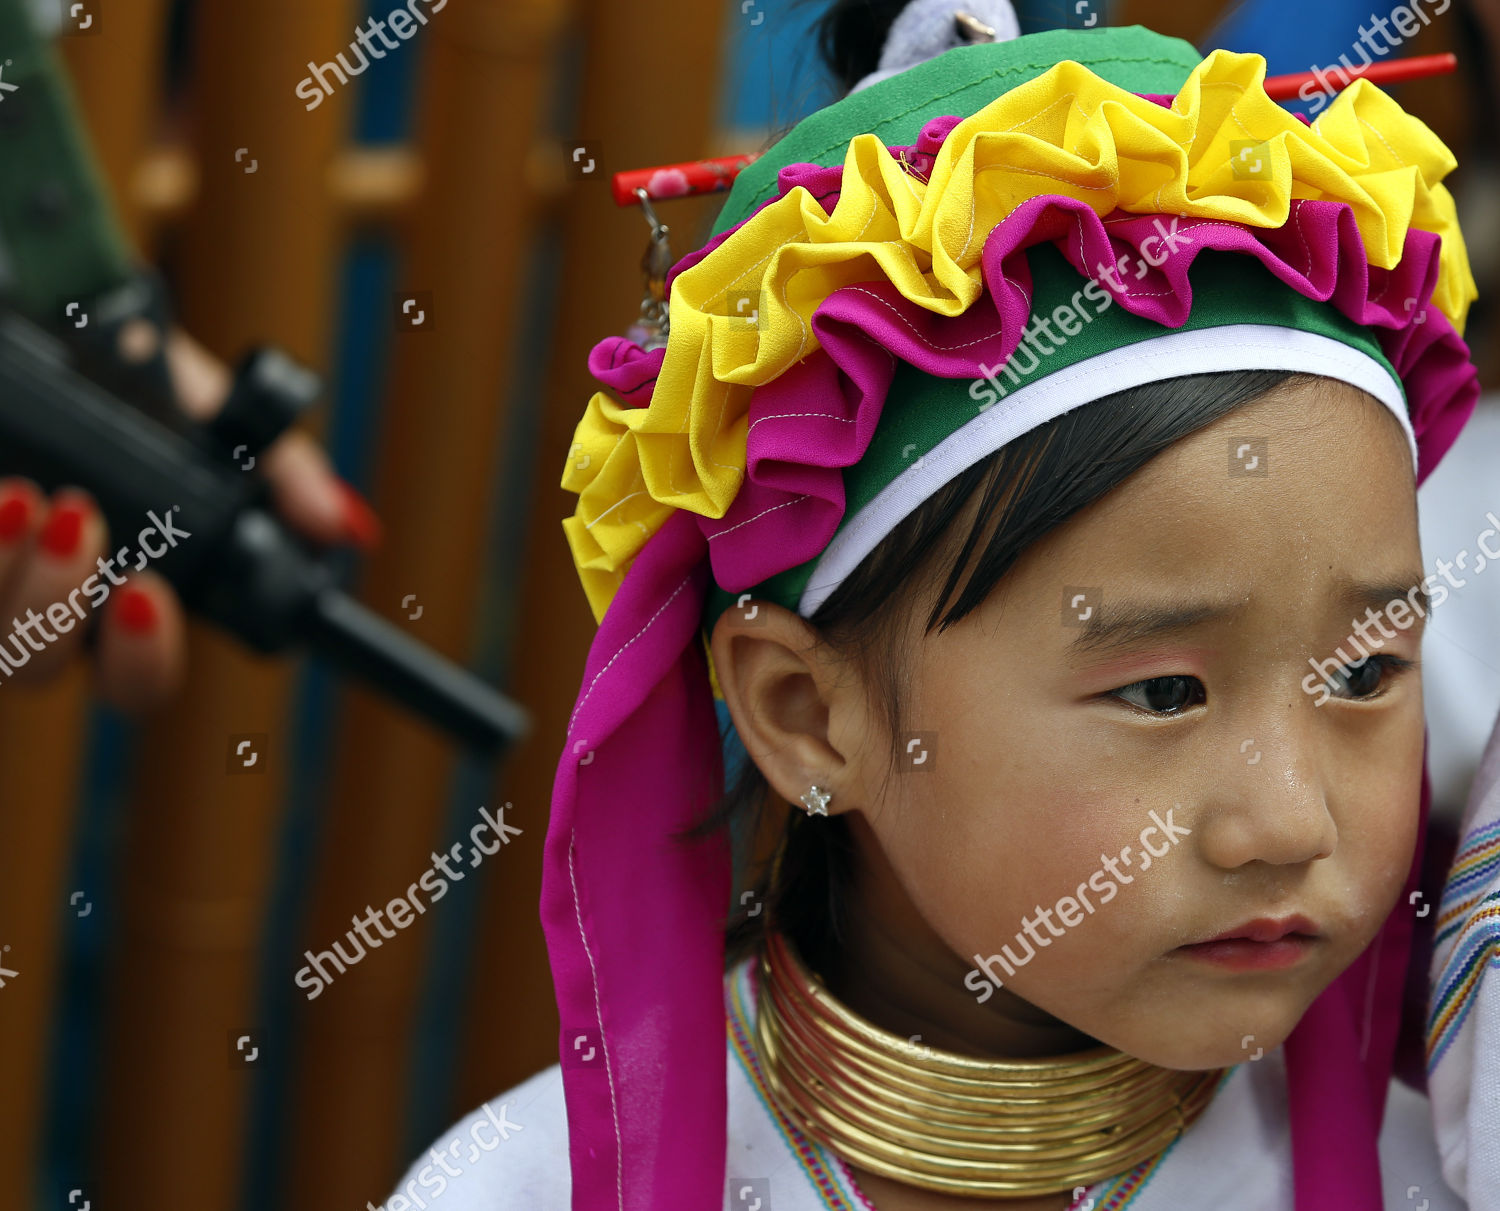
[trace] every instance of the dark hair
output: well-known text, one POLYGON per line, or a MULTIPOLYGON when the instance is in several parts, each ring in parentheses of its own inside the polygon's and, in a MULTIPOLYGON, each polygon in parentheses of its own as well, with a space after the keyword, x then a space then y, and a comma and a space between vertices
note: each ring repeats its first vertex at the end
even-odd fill
POLYGON ((908 0, 834 0, 815 25, 818 55, 830 74, 846 93, 860 79, 877 69, 887 35, 896 18, 907 5, 908 0))
MULTIPOLYGON (((955 624, 983 602, 1028 546, 1107 493, 1169 446, 1280 385, 1315 381, 1315 376, 1268 369, 1189 375, 1111 393, 1035 428, 954 477, 893 529, 809 618, 823 640, 852 663, 881 694, 880 705, 892 744, 891 766, 898 764, 908 670, 900 642, 918 589, 946 564, 946 578, 925 623, 923 634, 955 624), (958 554, 949 560, 961 515, 982 488, 983 494, 958 554)), ((689 836, 704 836, 725 828, 760 845, 749 866, 760 868, 747 885, 755 891, 753 906, 743 903, 725 922, 730 963, 759 946, 769 918, 790 938, 814 971, 827 970, 834 949, 842 939, 855 850, 845 817, 808 818, 800 808, 788 811, 778 837, 767 807, 775 799, 761 770, 746 759, 725 795, 689 836), (775 843, 784 850, 774 887, 766 855, 775 843)))

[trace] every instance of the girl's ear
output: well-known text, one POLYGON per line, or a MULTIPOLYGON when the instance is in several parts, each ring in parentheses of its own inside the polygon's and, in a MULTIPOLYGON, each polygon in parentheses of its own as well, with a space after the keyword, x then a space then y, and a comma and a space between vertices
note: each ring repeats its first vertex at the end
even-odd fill
POLYGON ((859 762, 871 737, 867 690, 855 667, 824 642, 817 629, 796 613, 770 602, 752 600, 725 611, 716 622, 710 643, 717 679, 740 740, 775 792, 795 807, 812 784, 833 793, 828 813, 852 806, 859 797, 859 762))

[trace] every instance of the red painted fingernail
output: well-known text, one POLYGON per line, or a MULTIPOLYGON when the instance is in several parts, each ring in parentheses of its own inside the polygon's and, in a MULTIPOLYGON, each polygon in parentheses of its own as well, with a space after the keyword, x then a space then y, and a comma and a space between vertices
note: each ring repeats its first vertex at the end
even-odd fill
POLYGON ((0 494, 0 541, 10 542, 16 540, 29 529, 33 515, 33 505, 30 495, 18 488, 10 488, 0 494))
POLYGON ((371 507, 353 487, 342 480, 336 480, 335 485, 343 502, 345 535, 348 540, 367 550, 379 545, 383 535, 383 526, 371 507))
POLYGON ((152 631, 158 623, 158 613, 156 605, 149 595, 134 585, 127 584, 119 592, 114 610, 121 626, 127 631, 142 634, 152 631))
POLYGON ((53 506, 40 532, 39 541, 44 550, 55 558, 62 559, 71 557, 77 550, 82 536, 84 523, 89 511, 89 504, 77 499, 67 499, 53 506))

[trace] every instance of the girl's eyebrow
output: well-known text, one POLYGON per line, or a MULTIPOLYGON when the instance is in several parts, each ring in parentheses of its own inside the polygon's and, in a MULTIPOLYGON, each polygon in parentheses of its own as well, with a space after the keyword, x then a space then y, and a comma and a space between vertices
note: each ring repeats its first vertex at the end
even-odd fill
MULTIPOLYGON (((1244 597, 1229 602, 1183 601, 1157 603, 1101 601, 1089 619, 1078 624, 1081 630, 1068 647, 1068 656, 1092 655, 1131 646, 1147 639, 1183 632, 1237 612, 1245 605, 1244 597)), ((1359 621, 1358 612, 1382 614, 1386 608, 1399 600, 1406 608, 1406 614, 1417 613, 1415 624, 1419 628, 1431 606, 1420 575, 1373 581, 1356 581, 1336 576, 1337 604, 1355 613, 1350 623, 1359 621)))
POLYGON ((1081 633, 1069 644, 1068 655, 1096 654, 1129 646, 1146 639, 1184 631, 1235 612, 1244 604, 1241 600, 1231 603, 1189 602, 1167 603, 1101 602, 1091 618, 1081 623, 1081 633))
POLYGON ((1404 602, 1424 620, 1431 607, 1429 595, 1425 590, 1423 577, 1418 573, 1375 582, 1353 581, 1343 577, 1335 577, 1335 583, 1340 589, 1339 603, 1355 610, 1369 610, 1377 614, 1383 613, 1387 607, 1399 600, 1404 602))

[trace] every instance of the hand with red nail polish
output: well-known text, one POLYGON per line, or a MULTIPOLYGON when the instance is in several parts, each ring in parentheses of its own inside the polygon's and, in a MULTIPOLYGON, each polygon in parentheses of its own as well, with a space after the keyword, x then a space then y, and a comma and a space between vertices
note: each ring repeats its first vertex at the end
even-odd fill
MULTIPOLYGON (((126 710, 142 710, 171 696, 182 681, 186 658, 184 610, 170 584, 145 564, 136 568, 140 551, 123 545, 135 535, 110 536, 101 513, 85 489, 63 488, 48 496, 26 479, 0 479, 0 686, 44 682, 55 676, 91 633, 97 687, 102 698, 126 710)), ((246 474, 262 474, 269 480, 276 509, 291 528, 322 545, 349 544, 368 550, 380 542, 381 523, 359 493, 335 474, 325 453, 306 433, 290 431, 265 450, 246 474)), ((187 335, 173 330, 167 341, 167 362, 182 411, 197 421, 208 421, 223 407, 233 381, 228 369, 187 335)))
POLYGON ((0 685, 37 683, 52 678, 83 641, 113 586, 106 580, 100 588, 97 562, 105 554, 106 526, 92 498, 77 489, 60 489, 49 498, 30 480, 0 478, 0 685))

